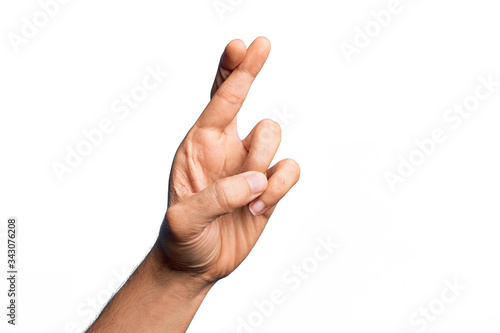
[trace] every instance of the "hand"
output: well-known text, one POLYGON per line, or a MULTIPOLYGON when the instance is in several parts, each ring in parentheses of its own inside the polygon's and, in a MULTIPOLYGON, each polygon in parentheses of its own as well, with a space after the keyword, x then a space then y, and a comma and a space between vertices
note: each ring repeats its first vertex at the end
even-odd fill
POLYGON ((157 241, 148 255, 109 303, 87 332, 91 333, 158 332, 185 332, 205 296, 216 281, 230 274, 247 256, 262 232, 277 203, 299 179, 300 167, 292 160, 284 160, 269 168, 281 140, 279 125, 270 120, 260 121, 244 140, 240 140, 236 127, 236 116, 246 97, 252 83, 264 64, 270 51, 269 40, 258 37, 247 50, 243 42, 236 40, 228 44, 222 57, 213 88, 211 101, 179 147, 172 166, 169 191, 169 207, 157 241))
POLYGON ((227 276, 245 259, 263 231, 278 202, 299 179, 300 169, 295 161, 286 159, 269 168, 281 140, 280 126, 272 120, 264 120, 258 123, 243 141, 237 134, 237 115, 255 78, 263 66, 270 52, 270 42, 265 38, 259 37, 247 49, 242 41, 235 40, 228 44, 223 54, 212 90, 212 99, 181 144, 175 156, 170 177, 169 206, 155 247, 161 255, 163 263, 175 272, 185 272, 200 278, 207 285, 227 276))

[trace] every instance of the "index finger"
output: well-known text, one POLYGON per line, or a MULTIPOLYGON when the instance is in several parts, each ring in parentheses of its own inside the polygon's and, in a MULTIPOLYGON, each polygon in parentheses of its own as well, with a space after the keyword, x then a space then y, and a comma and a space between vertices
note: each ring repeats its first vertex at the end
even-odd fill
POLYGON ((264 37, 259 37, 250 45, 242 62, 238 65, 224 82, 214 95, 212 99, 203 112, 196 124, 199 127, 216 129, 222 132, 231 122, 236 116, 249 92, 251 85, 262 68, 270 52, 270 43, 268 39, 264 37))

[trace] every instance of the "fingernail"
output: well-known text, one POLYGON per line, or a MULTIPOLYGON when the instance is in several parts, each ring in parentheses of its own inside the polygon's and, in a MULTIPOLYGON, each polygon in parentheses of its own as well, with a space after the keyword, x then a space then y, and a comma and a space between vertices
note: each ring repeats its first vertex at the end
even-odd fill
POLYGON ((266 189, 267 185, 267 179, 265 175, 261 173, 252 173, 245 176, 251 188, 252 192, 252 194, 257 194, 262 192, 266 189))
POLYGON ((249 209, 252 214, 256 216, 261 214, 263 212, 265 208, 265 204, 261 200, 257 200, 250 204, 249 209))

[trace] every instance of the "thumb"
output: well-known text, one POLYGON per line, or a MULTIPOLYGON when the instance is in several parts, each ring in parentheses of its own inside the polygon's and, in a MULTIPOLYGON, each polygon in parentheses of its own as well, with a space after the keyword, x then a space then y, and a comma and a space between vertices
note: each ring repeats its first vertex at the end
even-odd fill
POLYGON ((221 179, 204 189, 204 190, 189 197, 182 205, 189 208, 183 211, 189 211, 192 216, 191 221, 201 227, 205 226, 220 216, 231 212, 250 203, 264 192, 267 187, 267 178, 263 173, 257 172, 246 172, 241 174, 221 179))

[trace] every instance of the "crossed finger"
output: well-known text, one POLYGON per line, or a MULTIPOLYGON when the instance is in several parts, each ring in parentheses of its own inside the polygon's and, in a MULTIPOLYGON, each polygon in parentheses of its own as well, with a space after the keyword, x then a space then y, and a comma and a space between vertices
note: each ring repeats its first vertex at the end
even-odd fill
POLYGON ((236 116, 242 105, 248 93, 253 82, 265 63, 270 51, 270 43, 268 39, 264 37, 259 37, 251 44, 247 50, 244 58, 217 90, 211 100, 194 126, 202 128, 208 128, 216 130, 222 133, 236 116))
POLYGON ((246 54, 246 47, 244 42, 238 39, 235 39, 228 43, 221 57, 219 65, 213 85, 211 92, 211 97, 212 99, 216 92, 223 83, 229 76, 232 72, 241 62, 244 58, 246 54))

